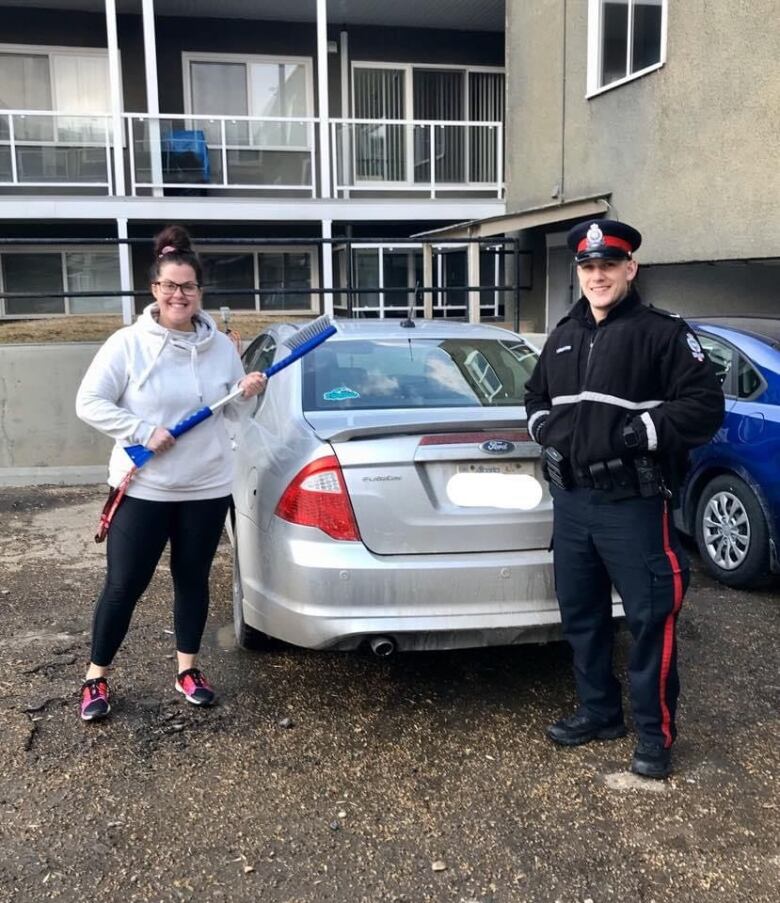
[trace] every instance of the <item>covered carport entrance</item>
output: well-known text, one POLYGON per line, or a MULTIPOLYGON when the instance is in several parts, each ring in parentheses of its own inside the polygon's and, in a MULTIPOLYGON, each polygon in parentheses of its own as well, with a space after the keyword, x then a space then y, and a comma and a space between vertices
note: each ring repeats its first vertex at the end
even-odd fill
MULTIPOLYGON (((608 193, 538 207, 494 217, 462 223, 418 234, 413 237, 423 242, 423 254, 431 256, 431 248, 438 241, 470 240, 514 236, 517 240, 518 254, 514 257, 515 272, 507 276, 523 288, 514 294, 513 302, 505 311, 507 323, 524 332, 546 332, 565 314, 575 297, 570 253, 565 244, 566 229, 574 222, 591 217, 603 217, 609 210, 608 193)), ((478 247, 469 245, 467 283, 474 286, 479 280, 479 260, 478 247)), ((469 320, 479 319, 479 293, 469 293, 469 320)))

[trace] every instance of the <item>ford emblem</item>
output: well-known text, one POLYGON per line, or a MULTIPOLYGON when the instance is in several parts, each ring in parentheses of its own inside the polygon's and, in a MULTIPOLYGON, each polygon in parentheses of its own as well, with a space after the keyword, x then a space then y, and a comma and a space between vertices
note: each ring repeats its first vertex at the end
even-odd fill
POLYGON ((487 453, 498 455, 506 454, 514 451, 515 445, 513 442, 501 439, 491 439, 481 444, 480 449, 487 453))

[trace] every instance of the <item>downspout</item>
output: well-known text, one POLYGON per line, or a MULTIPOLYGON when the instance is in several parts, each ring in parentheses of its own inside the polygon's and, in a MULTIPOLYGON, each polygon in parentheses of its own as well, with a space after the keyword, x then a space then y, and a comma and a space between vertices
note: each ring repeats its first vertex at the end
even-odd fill
POLYGON ((566 69, 567 57, 566 59, 567 47, 566 41, 567 33, 567 0, 563 0, 562 48, 561 126, 561 148, 559 190, 558 201, 563 204, 565 197, 565 137, 566 115, 566 69))

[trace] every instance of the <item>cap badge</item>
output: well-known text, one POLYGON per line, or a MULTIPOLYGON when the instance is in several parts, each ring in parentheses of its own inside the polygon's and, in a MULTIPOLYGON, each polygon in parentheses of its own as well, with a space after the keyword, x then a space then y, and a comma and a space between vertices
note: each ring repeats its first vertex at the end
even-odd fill
POLYGON ((601 246, 603 243, 604 236, 602 231, 596 223, 592 223, 587 231, 586 238, 588 249, 601 246))

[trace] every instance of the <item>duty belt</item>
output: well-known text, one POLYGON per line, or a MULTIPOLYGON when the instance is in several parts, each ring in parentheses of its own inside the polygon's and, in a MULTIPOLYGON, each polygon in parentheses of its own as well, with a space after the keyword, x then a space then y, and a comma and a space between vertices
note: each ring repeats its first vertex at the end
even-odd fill
POLYGON ((580 488, 589 488, 605 492, 617 497, 629 497, 637 495, 644 497, 652 497, 660 494, 668 495, 661 470, 656 460, 646 454, 632 458, 616 458, 575 469, 573 475, 575 485, 580 488))
POLYGON ((610 491, 617 490, 639 492, 637 474, 632 463, 626 461, 621 458, 615 458, 607 461, 596 462, 585 468, 576 468, 573 473, 574 483, 579 488, 589 488, 604 491, 610 491))

